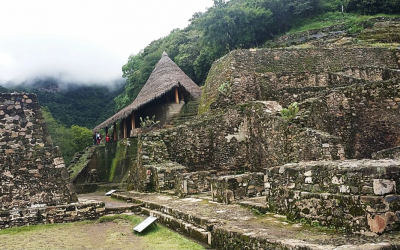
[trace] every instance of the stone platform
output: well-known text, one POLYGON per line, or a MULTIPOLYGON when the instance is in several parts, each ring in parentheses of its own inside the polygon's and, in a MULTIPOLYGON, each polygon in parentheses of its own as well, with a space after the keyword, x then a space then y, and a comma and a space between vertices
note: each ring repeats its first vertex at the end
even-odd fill
MULTIPOLYGON (((284 216, 268 213, 259 212, 263 207, 264 196, 240 201, 240 204, 224 204, 213 202, 203 196, 186 198, 155 193, 140 193, 132 192, 113 193, 112 197, 129 203, 140 204, 140 210, 142 214, 155 216, 159 218, 159 222, 181 233, 207 244, 216 249, 400 249, 400 234, 396 232, 379 236, 373 233, 361 234, 348 234, 343 232, 330 230, 317 225, 313 227, 299 223, 288 223, 284 216)), ((99 201, 111 198, 94 194, 87 194, 86 198, 90 197, 99 201)), ((109 202, 119 202, 114 199, 109 202)), ((124 206, 120 202, 118 206, 124 206)))

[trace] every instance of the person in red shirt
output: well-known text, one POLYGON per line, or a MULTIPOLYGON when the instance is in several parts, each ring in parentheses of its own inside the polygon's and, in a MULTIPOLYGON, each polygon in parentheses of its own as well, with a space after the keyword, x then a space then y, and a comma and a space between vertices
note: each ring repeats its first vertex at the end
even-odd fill
POLYGON ((107 133, 106 138, 106 142, 109 142, 110 141, 110 137, 107 133))

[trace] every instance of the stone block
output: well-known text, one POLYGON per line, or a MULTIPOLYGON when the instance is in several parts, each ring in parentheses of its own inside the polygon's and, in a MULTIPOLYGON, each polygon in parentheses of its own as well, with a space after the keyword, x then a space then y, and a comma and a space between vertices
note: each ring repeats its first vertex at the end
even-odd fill
POLYGON ((396 182, 394 181, 389 180, 385 179, 374 179, 373 186, 375 196, 376 195, 383 195, 393 193, 397 192, 396 191, 396 182))
POLYGON ((64 162, 64 161, 62 157, 57 157, 59 158, 54 158, 53 161, 54 165, 57 166, 65 163, 64 162))
POLYGON ((387 222, 385 217, 378 215, 377 215, 372 218, 373 217, 368 216, 368 225, 370 226, 370 230, 373 232, 378 233, 383 233, 387 225, 387 222))

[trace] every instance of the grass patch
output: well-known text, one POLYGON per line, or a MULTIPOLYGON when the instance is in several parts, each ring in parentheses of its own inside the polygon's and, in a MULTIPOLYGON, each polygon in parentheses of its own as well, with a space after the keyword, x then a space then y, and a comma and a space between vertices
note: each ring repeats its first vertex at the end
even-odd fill
POLYGON ((354 13, 329 12, 328 12, 311 18, 297 20, 295 25, 286 33, 289 34, 293 34, 316 29, 320 29, 324 28, 338 24, 345 24, 350 33, 355 33, 361 31, 363 29, 359 24, 370 19, 380 17, 388 17, 393 18, 400 17, 400 15, 391 15, 381 14, 370 16, 354 14, 354 13))
MULTIPOLYGON (((143 241, 142 243, 145 249, 205 249, 203 246, 163 226, 157 223, 156 225, 154 224, 141 233, 134 232, 136 235, 140 236, 143 241)), ((138 225, 139 223, 143 221, 143 218, 137 216, 125 215, 114 215, 112 216, 104 216, 97 220, 98 223, 110 222, 119 220, 123 219, 128 221, 134 226, 138 225)))
POLYGON ((114 215, 102 217, 96 221, 86 221, 73 223, 57 224, 39 225, 29 226, 0 230, 0 240, 2 243, 2 249, 131 249, 205 249, 203 246, 171 230, 160 225, 152 226, 142 234, 132 232, 134 227, 144 220, 141 217, 128 215, 114 215))
POLYGON ((140 217, 136 216, 133 216, 121 214, 115 214, 117 215, 108 216, 104 216, 100 218, 96 221, 96 223, 100 223, 113 222, 113 221, 123 219, 128 221, 133 224, 138 224, 143 221, 140 217))
POLYGON ((320 29, 334 25, 349 22, 353 20, 353 21, 357 19, 357 15, 355 14, 348 13, 334 12, 329 12, 319 15, 318 15, 312 18, 302 19, 298 20, 294 26, 286 33, 288 34, 292 34, 311 30, 316 29, 320 29))
POLYGON ((56 229, 71 226, 81 225, 85 225, 95 223, 92 221, 83 221, 79 222, 72 223, 58 224, 49 224, 43 225, 45 224, 26 226, 16 227, 5 229, 0 230, 0 235, 6 235, 6 234, 10 235, 39 231, 49 229, 56 229))
POLYGON ((259 210, 255 208, 251 208, 251 210, 253 214, 254 215, 258 217, 265 217, 266 215, 259 210))
POLYGON ((144 236, 144 244, 147 249, 202 249, 206 249, 201 245, 192 241, 185 237, 165 227, 159 225, 157 226, 153 226, 151 230, 147 230, 143 233, 137 235, 144 236))

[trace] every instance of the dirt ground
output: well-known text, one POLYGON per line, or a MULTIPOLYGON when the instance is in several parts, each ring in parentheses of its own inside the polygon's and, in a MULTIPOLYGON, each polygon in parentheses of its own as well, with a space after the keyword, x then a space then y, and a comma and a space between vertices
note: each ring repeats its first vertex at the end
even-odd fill
POLYGON ((140 236, 134 235, 132 231, 132 226, 128 221, 120 220, 115 222, 97 223, 76 223, 57 225, 45 228, 45 227, 31 231, 9 234, 0 235, 1 248, 4 249, 144 249, 145 247, 142 243, 140 236))
POLYGON ((135 234, 132 230, 134 226, 130 221, 122 219, 117 219, 111 222, 105 222, 101 223, 90 221, 64 224, 44 225, 22 228, 0 235, 0 249, 97 249, 204 249, 204 247, 178 234, 160 226, 155 227, 147 233, 140 235, 135 234))

